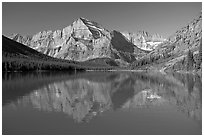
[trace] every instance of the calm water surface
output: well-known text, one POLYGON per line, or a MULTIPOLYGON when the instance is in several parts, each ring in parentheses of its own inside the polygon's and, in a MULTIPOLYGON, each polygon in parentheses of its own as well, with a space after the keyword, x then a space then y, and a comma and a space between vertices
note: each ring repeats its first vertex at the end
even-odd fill
POLYGON ((179 74, 179 73, 164 75, 164 74, 120 72, 90 72, 73 74, 63 73, 51 73, 45 72, 43 73, 3 73, 2 90, 2 128, 3 134, 89 134, 113 134, 117 135, 124 134, 186 134, 202 134, 202 82, 200 76, 191 74, 179 74))

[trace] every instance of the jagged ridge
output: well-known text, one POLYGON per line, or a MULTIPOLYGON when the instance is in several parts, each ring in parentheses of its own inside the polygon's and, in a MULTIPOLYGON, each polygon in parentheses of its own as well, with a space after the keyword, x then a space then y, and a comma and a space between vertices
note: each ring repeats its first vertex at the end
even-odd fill
POLYGON ((146 69, 155 69, 163 71, 177 71, 181 70, 188 71, 201 68, 201 64, 199 62, 203 63, 202 62, 202 13, 200 13, 195 19, 184 27, 177 31, 172 35, 168 38, 168 40, 157 46, 155 50, 144 56, 133 63, 133 68, 137 68, 140 66, 146 66, 146 69), (189 57, 186 55, 191 55, 188 53, 192 53, 190 69, 188 68, 189 66, 189 57))
POLYGON ((137 56, 141 56, 141 54, 146 54, 145 51, 139 49, 125 38, 121 37, 122 34, 119 32, 116 33, 116 31, 110 32, 97 23, 86 19, 82 17, 75 21, 70 25, 61 30, 51 31, 43 31, 38 33, 31 37, 25 36, 20 36, 19 34, 11 36, 12 39, 16 41, 26 45, 44 54, 54 57, 69 60, 80 61, 84 61, 97 58, 108 58, 120 60, 119 62, 123 62, 130 63, 134 61, 137 56), (116 42, 119 39, 120 43, 116 42))

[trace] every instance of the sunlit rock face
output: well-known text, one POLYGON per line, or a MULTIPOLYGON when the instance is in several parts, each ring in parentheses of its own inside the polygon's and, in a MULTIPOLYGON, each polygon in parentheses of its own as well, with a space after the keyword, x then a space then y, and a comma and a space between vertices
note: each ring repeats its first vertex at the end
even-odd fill
POLYGON ((169 43, 169 47, 173 47, 172 53, 177 54, 183 53, 189 50, 189 49, 193 52, 199 51, 198 50, 201 42, 202 36, 202 13, 199 13, 199 15, 195 17, 192 21, 185 26, 180 29, 173 34, 168 38, 170 45, 169 43))
POLYGON ((163 38, 163 37, 158 34, 153 34, 153 35, 145 31, 139 31, 134 33, 126 32, 122 32, 122 33, 128 40, 139 48, 143 50, 150 51, 154 50, 157 46, 167 40, 163 38))
POLYGON ((84 61, 90 59, 104 57, 110 57, 110 41, 111 37, 109 32, 101 27, 83 18, 80 18, 75 21, 69 26, 61 30, 51 31, 43 31, 36 34, 30 39, 24 41, 24 37, 18 34, 11 37, 18 42, 22 43, 38 51, 50 56, 65 59, 79 61, 84 61))
POLYGON ((167 62, 166 66, 170 66, 169 68, 170 70, 174 68, 171 67, 178 65, 181 65, 181 61, 186 57, 186 53, 190 50, 194 55, 198 54, 200 46, 201 45, 202 47, 202 14, 201 12, 198 16, 185 26, 180 29, 168 38, 168 42, 163 44, 156 50, 155 49, 155 54, 164 54, 162 53, 167 52, 171 55, 173 55, 178 56, 178 57, 171 61, 167 62))
POLYGON ((142 66, 137 64, 139 62, 146 62, 147 60, 148 64, 146 68, 144 64, 145 69, 153 70, 159 70, 163 72, 178 71, 192 71, 193 68, 195 71, 196 65, 197 62, 202 61, 199 56, 202 56, 202 14, 201 12, 198 16, 186 25, 167 38, 167 40, 161 43, 153 50, 144 56, 133 63, 132 62, 133 69, 137 69, 138 66, 142 66), (189 51, 193 54, 193 60, 194 60, 191 66, 191 70, 190 69, 188 70, 186 66, 187 66, 188 58, 187 56, 189 51))
MULTIPOLYGON (((182 69, 183 63, 182 63, 187 57, 186 55, 189 50, 193 53, 195 62, 196 62, 196 59, 200 51, 202 52, 202 13, 200 13, 197 17, 185 26, 180 29, 177 31, 172 35, 169 38, 170 43, 167 44, 169 45, 161 45, 163 46, 162 48, 166 50, 172 55, 179 56, 173 60, 166 63, 167 69, 168 71, 175 70, 182 70, 182 69)), ((158 50, 159 52, 159 49, 158 50)))
POLYGON ((90 21, 86 19, 81 17, 75 21, 70 25, 66 27, 61 30, 51 31, 43 31, 36 34, 30 37, 26 36, 22 36, 19 34, 13 34, 10 38, 14 40, 30 47, 40 52, 53 57, 69 60, 80 61, 84 61, 97 58, 107 58, 118 59, 125 62, 129 63, 134 61, 139 52, 145 53, 143 51, 138 49, 134 52, 132 52, 132 48, 137 48, 125 38, 121 37, 122 34, 119 32, 116 33, 116 31, 111 32, 107 30, 97 23, 93 21, 90 21), (128 48, 125 50, 119 50, 114 47, 122 47, 120 46, 128 48), (114 42, 119 39, 119 42, 114 42))
POLYGON ((171 43, 177 42, 175 43, 177 43, 177 47, 175 48, 185 48, 183 47, 187 48, 191 48, 197 45, 197 41, 198 43, 200 38, 201 40, 202 34, 202 12, 200 12, 199 15, 198 15, 189 23, 188 24, 177 31, 172 35, 168 38, 171 43))
POLYGON ((42 86, 28 94, 20 98, 13 102, 9 103, 15 106, 25 106, 30 105, 38 110, 45 111, 49 111, 62 112, 67 115, 71 117, 77 122, 88 122, 100 114, 109 111, 119 111, 125 109, 140 109, 157 108, 161 107, 165 108, 169 106, 176 108, 180 112, 195 120, 202 120, 202 83, 200 77, 197 75, 187 74, 175 74, 167 75, 161 74, 133 73, 135 74, 127 73, 109 73, 111 74, 100 76, 100 77, 96 75, 97 78, 79 77, 77 78, 58 81, 42 86))

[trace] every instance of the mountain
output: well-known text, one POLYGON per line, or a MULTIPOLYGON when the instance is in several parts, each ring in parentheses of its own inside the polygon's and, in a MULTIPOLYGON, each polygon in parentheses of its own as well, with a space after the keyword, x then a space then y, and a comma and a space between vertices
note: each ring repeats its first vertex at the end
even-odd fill
POLYGON ((38 59, 47 58, 51 58, 35 50, 24 45, 14 41, 4 36, 2 36, 2 48, 3 58, 5 54, 8 54, 17 56, 27 58, 34 58, 38 59))
POLYGON ((56 58, 81 62, 97 62, 97 64, 105 64, 109 66, 116 66, 129 67, 132 69, 145 69, 149 70, 174 71, 178 71, 182 70, 186 71, 201 70, 202 58, 202 13, 200 13, 195 19, 184 27, 180 29, 166 39, 161 36, 157 34, 151 34, 145 31, 140 31, 133 33, 124 32, 122 33, 115 30, 109 31, 96 22, 88 20, 82 17, 73 22, 72 24, 66 27, 61 30, 51 31, 43 31, 36 34, 32 36, 22 36, 19 34, 12 35, 11 39, 26 45, 46 55, 56 58))
POLYGON ((159 45, 152 51, 146 55, 138 59, 133 63, 132 68, 139 68, 139 67, 152 70, 154 69, 164 71, 180 71, 182 70, 187 71, 200 70, 202 66, 202 17, 202 13, 200 13, 196 18, 185 26, 180 29, 173 34, 164 42, 159 45))
POLYGON ((66 27, 61 30, 51 31, 43 31, 36 34, 32 36, 22 36, 19 34, 13 34, 10 38, 16 41, 26 45, 42 53, 52 57, 63 59, 67 60, 80 61, 80 62, 98 58, 110 58, 116 60, 119 64, 124 63, 122 64, 132 63, 137 57, 145 55, 146 51, 140 49, 125 38, 120 32, 116 31, 111 32, 107 30, 97 23, 93 21, 90 21, 86 19, 81 17, 75 21, 70 25, 66 27))
POLYGON ((112 67, 116 67, 117 65, 115 61, 109 58, 101 58, 100 61, 95 61, 95 59, 85 62, 80 62, 68 60, 59 59, 48 56, 37 51, 29 47, 17 42, 10 39, 4 36, 2 36, 2 67, 3 71, 13 71, 42 70, 75 70, 96 69, 111 69, 112 67))
POLYGON ((78 70, 83 68, 78 65, 78 63, 73 61, 65 61, 60 59, 56 59, 49 56, 43 54, 29 47, 17 42, 10 39, 4 36, 2 36, 2 67, 3 71, 17 71, 36 70, 61 70, 65 69, 68 70, 72 70, 76 69, 78 70))
POLYGON ((128 40, 139 48, 145 50, 150 51, 154 50, 157 46, 167 40, 163 38, 163 37, 158 34, 151 34, 145 31, 139 31, 134 33, 126 32, 122 32, 122 33, 128 40))

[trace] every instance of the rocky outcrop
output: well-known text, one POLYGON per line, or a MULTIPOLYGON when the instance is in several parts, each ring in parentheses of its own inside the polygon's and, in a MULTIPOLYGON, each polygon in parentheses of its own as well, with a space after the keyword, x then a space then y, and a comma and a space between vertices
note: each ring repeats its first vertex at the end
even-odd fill
POLYGON ((131 43, 135 45, 139 48, 145 50, 150 51, 154 50, 157 46, 167 40, 163 38, 163 37, 158 34, 153 34, 153 35, 145 31, 139 31, 134 33, 126 32, 122 32, 122 33, 131 43))
POLYGON ((171 71, 174 70, 185 70, 189 71, 193 70, 198 69, 201 64, 199 62, 202 62, 202 13, 200 13, 194 20, 187 25, 176 32, 176 33, 169 37, 169 43, 166 45, 162 45, 162 47, 161 48, 157 50, 157 53, 161 49, 163 48, 164 53, 168 51, 169 56, 174 56, 177 58, 174 58, 166 63, 165 66, 168 66, 165 68, 171 71), (193 67, 189 68, 189 65, 193 67), (197 66, 198 64, 199 63, 199 66, 197 66), (192 57, 191 55, 192 53, 192 57))
POLYGON ((75 21, 69 26, 61 30, 51 31, 43 31, 36 34, 30 39, 26 40, 27 36, 23 37, 18 34, 14 36, 11 37, 18 42, 22 43, 38 51, 50 56, 63 59, 78 61, 83 61, 94 58, 103 57, 110 57, 110 38, 111 40, 110 34, 108 31, 102 28, 83 18, 80 18, 75 21))
POLYGON ((145 53, 145 52, 139 49, 134 51, 134 48, 138 48, 124 38, 121 39, 122 34, 119 32, 116 33, 116 31, 110 32, 97 23, 92 21, 90 21, 84 18, 79 18, 70 25, 61 30, 51 31, 43 31, 38 33, 31 37, 26 36, 22 36, 18 34, 12 35, 11 38, 16 41, 26 45, 40 52, 53 57, 69 60, 80 61, 84 61, 97 58, 107 58, 118 59, 129 63, 133 62, 138 55, 138 51, 145 53), (122 49, 125 47, 126 50, 123 50, 114 47, 122 47, 122 49), (114 41, 118 40, 118 37, 120 37, 120 43, 114 41))
POLYGON ((135 68, 146 65, 146 69, 151 69, 152 71, 152 64, 154 63, 153 67, 158 70, 166 71, 175 71, 173 70, 180 71, 178 70, 190 71, 201 68, 202 58, 202 13, 200 13, 195 19, 184 27, 177 31, 172 35, 168 38, 168 40, 160 44, 152 51, 148 54, 142 57, 133 63, 134 68, 135 68), (192 66, 190 70, 188 66, 192 66))

